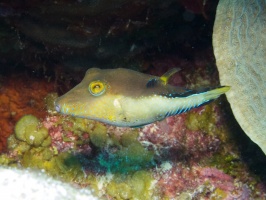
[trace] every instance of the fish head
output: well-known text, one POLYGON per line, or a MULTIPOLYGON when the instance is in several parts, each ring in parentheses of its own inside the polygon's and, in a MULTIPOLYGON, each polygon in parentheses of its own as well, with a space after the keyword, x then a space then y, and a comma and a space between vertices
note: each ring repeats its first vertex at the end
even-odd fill
POLYGON ((113 83, 107 72, 96 68, 92 68, 87 71, 85 76, 83 80, 76 86, 68 92, 56 100, 55 104, 57 112, 68 115, 90 119, 98 120, 103 122, 114 123, 118 120, 118 121, 123 119, 123 115, 122 108, 119 101, 121 98, 121 93, 116 92, 113 90, 111 84, 115 85, 118 83, 113 83))

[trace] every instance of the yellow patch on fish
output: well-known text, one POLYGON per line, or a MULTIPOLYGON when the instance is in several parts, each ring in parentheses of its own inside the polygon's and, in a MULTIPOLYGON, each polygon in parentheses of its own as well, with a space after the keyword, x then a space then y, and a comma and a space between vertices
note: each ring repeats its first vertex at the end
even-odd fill
POLYGON ((83 80, 75 87, 64 95, 58 98, 56 102, 56 110, 61 113, 68 115, 96 120, 118 126, 124 126, 135 127, 151 123, 165 118, 169 116, 182 113, 215 99, 229 90, 228 86, 221 87, 211 90, 206 89, 200 92, 172 86, 168 84, 169 78, 180 69, 172 69, 160 77, 149 75, 127 69, 120 68, 116 69, 106 69, 102 70, 97 68, 92 68, 87 71, 83 80))

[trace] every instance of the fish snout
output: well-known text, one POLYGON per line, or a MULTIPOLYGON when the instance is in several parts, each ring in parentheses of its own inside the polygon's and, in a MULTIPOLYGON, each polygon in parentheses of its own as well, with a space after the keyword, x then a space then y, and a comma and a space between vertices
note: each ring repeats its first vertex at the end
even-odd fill
POLYGON ((54 101, 55 109, 59 114, 61 112, 61 108, 62 108, 61 104, 59 103, 59 99, 61 98, 57 98, 55 102, 54 101))
POLYGON ((55 109, 58 113, 59 112, 61 111, 61 107, 56 101, 55 104, 55 109))

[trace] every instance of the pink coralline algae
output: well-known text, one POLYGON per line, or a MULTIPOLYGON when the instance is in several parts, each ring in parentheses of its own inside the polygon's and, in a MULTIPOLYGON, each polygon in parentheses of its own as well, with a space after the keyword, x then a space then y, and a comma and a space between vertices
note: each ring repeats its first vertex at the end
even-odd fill
POLYGON ((246 200, 250 199, 250 190, 248 186, 239 182, 237 182, 234 178, 218 169, 211 167, 203 167, 195 166, 191 168, 180 163, 175 165, 173 165, 171 169, 165 172, 157 174, 159 180, 158 183, 163 193, 168 197, 173 198, 180 195, 185 192, 189 193, 193 198, 212 199, 240 200, 246 200))
POLYGON ((173 151, 175 154, 179 154, 181 156, 189 156, 195 158, 193 159, 198 159, 204 156, 208 156, 217 151, 219 147, 220 141, 218 136, 211 135, 201 130, 189 130, 186 125, 186 121, 187 115, 185 112, 184 114, 168 117, 166 120, 154 123, 146 126, 141 130, 140 139, 144 144, 148 144, 147 141, 156 146, 158 152, 159 151, 165 149, 169 152, 173 151))
MULTIPOLYGON (((60 123, 61 117, 57 116, 47 116, 42 123, 44 127, 48 129, 49 134, 52 140, 52 147, 56 149, 59 152, 64 152, 70 150, 75 150, 75 152, 84 152, 87 154, 89 154, 91 150, 90 146, 87 144, 77 145, 76 142, 81 139, 86 139, 88 138, 88 134, 84 132, 81 136, 83 138, 81 138, 71 130, 66 130, 68 129, 63 127, 62 120, 60 123)), ((65 120, 66 126, 70 129, 73 127, 73 122, 65 120)))
POLYGON ((232 192, 234 189, 235 188, 234 183, 234 179, 230 176, 226 174, 220 170, 217 169, 212 167, 207 167, 203 168, 199 168, 198 171, 197 169, 199 177, 202 177, 204 182, 208 181, 217 188, 219 188, 223 190, 224 191, 232 192))

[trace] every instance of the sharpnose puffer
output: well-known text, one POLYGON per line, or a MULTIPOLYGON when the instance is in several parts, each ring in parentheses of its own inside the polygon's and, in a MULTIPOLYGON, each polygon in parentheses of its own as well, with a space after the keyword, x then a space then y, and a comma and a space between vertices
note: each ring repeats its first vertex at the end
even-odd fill
POLYGON ((162 120, 167 117, 185 112, 191 109, 202 105, 215 99, 229 90, 229 86, 222 86, 212 90, 208 89, 198 91, 186 89, 169 85, 167 80, 180 69, 175 68, 167 72, 160 77, 149 75, 127 69, 120 68, 116 69, 106 69, 90 68, 86 73, 84 78, 76 87, 57 99, 55 103, 57 112, 68 115, 100 121, 109 124, 117 126, 136 127, 162 120))

